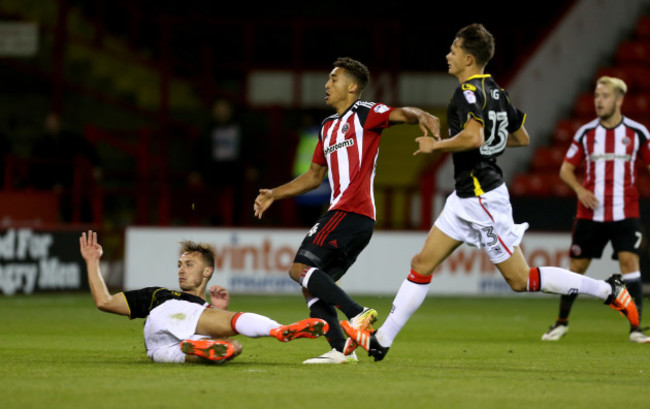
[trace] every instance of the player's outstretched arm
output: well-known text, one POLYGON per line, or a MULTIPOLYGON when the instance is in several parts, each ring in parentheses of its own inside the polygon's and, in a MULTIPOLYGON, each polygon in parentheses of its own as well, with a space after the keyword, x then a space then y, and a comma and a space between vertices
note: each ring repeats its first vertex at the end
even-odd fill
POLYGON ((429 136, 429 130, 435 139, 440 139, 440 123, 439 118, 427 112, 415 107, 402 107, 400 108, 396 108, 392 110, 389 116, 389 122, 394 123, 419 124, 424 136, 429 136))
POLYGON ((254 216, 261 220, 263 214, 271 205, 275 200, 282 199, 289 197, 294 197, 312 190, 319 187, 327 174, 327 167, 312 162, 308 171, 298 177, 290 182, 273 189, 260 189, 257 197, 254 203, 254 216))
POLYGON ((82 256, 86 262, 89 286, 94 299, 95 304, 99 310, 128 316, 130 313, 126 299, 122 293, 111 295, 107 288, 101 273, 99 264, 103 251, 102 247, 98 242, 96 232, 89 230, 88 233, 83 232, 80 238, 80 251, 82 256))
POLYGON ((414 156, 421 153, 430 153, 434 151, 455 152, 479 148, 484 143, 484 132, 482 123, 474 119, 470 119, 463 130, 450 138, 442 140, 438 140, 425 136, 416 138, 415 141, 418 145, 418 150, 414 152, 414 156))

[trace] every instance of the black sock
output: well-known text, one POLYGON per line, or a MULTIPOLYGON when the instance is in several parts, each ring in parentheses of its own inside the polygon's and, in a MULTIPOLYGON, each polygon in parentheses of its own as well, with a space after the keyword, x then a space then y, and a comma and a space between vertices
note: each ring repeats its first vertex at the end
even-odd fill
POLYGON ((568 325, 568 319, 573 303, 577 297, 578 293, 574 293, 569 295, 562 295, 560 298, 560 304, 559 315, 556 323, 561 324, 568 325))
POLYGON ((324 319, 329 325, 329 330, 325 335, 327 340, 331 347, 341 352, 343 351, 346 338, 340 326, 336 309, 332 306, 327 304, 321 300, 318 301, 310 305, 310 317, 324 319))
POLYGON ((625 284, 627 289, 634 301, 636 305, 638 311, 639 317, 639 322, 641 322, 642 311, 643 307, 643 293, 642 282, 640 278, 636 278, 629 281, 625 280, 625 284))
POLYGON ((335 283, 331 277, 319 269, 314 269, 310 275, 307 288, 311 294, 323 301, 327 304, 336 306, 350 319, 363 311, 363 307, 357 303, 335 283))

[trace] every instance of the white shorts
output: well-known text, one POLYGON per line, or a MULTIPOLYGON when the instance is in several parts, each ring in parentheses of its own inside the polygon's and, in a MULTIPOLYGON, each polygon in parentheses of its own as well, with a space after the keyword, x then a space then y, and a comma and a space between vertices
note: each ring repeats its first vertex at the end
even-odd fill
POLYGON ((501 186, 478 197, 459 198, 454 191, 447 199, 443 210, 435 222, 435 226, 451 238, 482 249, 486 252, 490 260, 495 264, 505 261, 512 255, 515 246, 519 245, 527 228, 529 223, 515 224, 512 215, 512 210, 506 185, 502 184, 501 186))
POLYGON ((196 327, 199 319, 205 308, 203 305, 181 300, 169 300, 152 310, 146 320, 144 327, 144 339, 148 357, 155 362, 185 362, 185 355, 180 348, 180 342, 186 339, 201 339, 207 337, 203 335, 195 335, 196 327))

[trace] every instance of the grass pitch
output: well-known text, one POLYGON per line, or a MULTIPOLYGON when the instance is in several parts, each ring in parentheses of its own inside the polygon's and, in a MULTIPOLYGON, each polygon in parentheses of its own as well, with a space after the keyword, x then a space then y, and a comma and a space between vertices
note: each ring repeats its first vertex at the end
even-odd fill
MULTIPOLYGON (((89 295, 79 294, 0 297, 0 407, 5 408, 187 408, 198 407, 265 408, 508 408, 559 408, 648 407, 650 399, 650 344, 638 345, 627 342, 627 321, 599 301, 583 297, 575 304, 569 333, 559 343, 540 342, 540 336, 555 319, 558 306, 557 297, 467 298, 429 298, 407 324, 383 362, 375 363, 361 351, 357 365, 301 365, 301 361, 329 350, 325 340, 301 339, 285 344, 270 338, 250 339, 238 336, 244 347, 243 355, 226 364, 217 366, 150 363, 143 349, 142 322, 96 311, 89 295)), ((307 317, 305 303, 296 297, 234 296, 230 309, 262 313, 286 324, 307 317)), ((392 297, 357 297, 362 304, 377 307, 382 321, 390 309, 392 297)))

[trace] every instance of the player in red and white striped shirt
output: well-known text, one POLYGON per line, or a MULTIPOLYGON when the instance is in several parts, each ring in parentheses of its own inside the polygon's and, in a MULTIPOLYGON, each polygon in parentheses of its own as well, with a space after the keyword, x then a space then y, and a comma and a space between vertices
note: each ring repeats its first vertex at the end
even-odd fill
MULTIPOLYGON (((592 258, 600 258, 607 242, 611 241, 626 285, 636 304, 640 317, 642 310, 642 286, 639 257, 639 250, 642 236, 639 215, 638 191, 636 185, 636 164, 640 156, 650 171, 650 135, 645 126, 622 115, 621 108, 627 87, 621 79, 602 76, 597 82, 594 101, 597 118, 581 127, 576 133, 560 170, 561 179, 577 193, 578 207, 572 238, 570 270, 582 274, 586 273, 592 258), (576 169, 584 160, 586 164, 584 180, 581 184, 575 173, 576 169)), ((542 336, 542 340, 559 340, 568 330, 568 316, 577 294, 561 296, 559 315, 554 325, 542 336)), ((643 334, 637 326, 630 329, 630 342, 649 343, 650 338, 643 334)))
POLYGON ((339 308, 353 324, 365 328, 376 319, 377 311, 363 307, 350 298, 335 282, 344 275, 371 238, 375 223, 375 205, 373 184, 381 134, 383 130, 393 124, 419 124, 424 134, 428 136, 428 129, 439 138, 439 119, 417 108, 394 108, 383 104, 359 100, 369 78, 368 69, 360 62, 347 58, 340 58, 335 63, 325 87, 327 104, 337 112, 323 121, 319 137, 310 168, 307 172, 290 182, 273 189, 260 189, 254 205, 255 216, 260 217, 275 200, 299 195, 318 187, 328 174, 332 192, 329 210, 316 223, 302 242, 289 273, 292 279, 301 284, 312 317, 325 319, 329 325, 327 338, 332 350, 318 357, 310 359, 304 363, 343 363, 357 361, 354 352, 346 356, 343 352, 346 340, 340 326, 335 306, 339 308))

